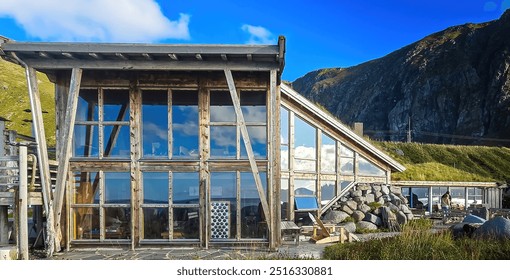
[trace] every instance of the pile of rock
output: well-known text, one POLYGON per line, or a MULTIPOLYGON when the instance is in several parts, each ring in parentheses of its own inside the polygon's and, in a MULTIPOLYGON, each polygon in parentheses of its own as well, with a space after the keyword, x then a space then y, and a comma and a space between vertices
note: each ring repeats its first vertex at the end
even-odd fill
POLYGON ((328 223, 343 225, 350 232, 354 232, 358 229, 365 230, 375 230, 379 228, 384 228, 395 229, 396 226, 405 224, 409 220, 414 217, 407 205, 407 200, 402 194, 400 188, 392 186, 377 184, 359 184, 353 188, 345 195, 323 216, 322 220, 328 223))

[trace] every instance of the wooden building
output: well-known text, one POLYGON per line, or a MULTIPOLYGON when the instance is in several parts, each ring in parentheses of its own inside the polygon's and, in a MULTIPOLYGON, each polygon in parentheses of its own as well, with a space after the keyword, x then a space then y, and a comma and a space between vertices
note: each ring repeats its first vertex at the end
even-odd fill
POLYGON ((0 44, 0 56, 24 67, 29 88, 44 205, 47 218, 49 243, 55 241, 55 247, 103 246, 124 244, 131 247, 192 245, 202 247, 251 244, 276 248, 281 243, 280 226, 282 220, 295 220, 310 211, 320 214, 357 183, 390 183, 391 173, 405 168, 315 105, 281 82, 285 58, 285 39, 280 37, 277 45, 174 45, 18 42, 5 40, 0 44), (58 169, 55 185, 51 180, 44 126, 38 88, 36 71, 46 74, 56 86, 55 97, 57 134, 56 153, 58 169))

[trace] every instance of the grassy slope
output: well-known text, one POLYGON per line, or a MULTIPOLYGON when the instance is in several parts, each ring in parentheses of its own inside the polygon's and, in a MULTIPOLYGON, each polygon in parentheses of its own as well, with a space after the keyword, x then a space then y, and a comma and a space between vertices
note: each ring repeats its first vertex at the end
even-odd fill
POLYGON ((503 147, 465 146, 430 144, 387 142, 372 142, 378 147, 398 161, 406 166, 407 170, 401 173, 395 173, 391 175, 394 180, 419 180, 442 181, 487 181, 510 182, 510 149, 503 147))
MULTIPOLYGON (((30 104, 28 96, 27 86, 23 68, 12 63, 0 59, 0 116, 11 121, 6 123, 7 129, 15 130, 20 134, 31 135, 31 119, 30 104)), ((54 86, 43 73, 38 73, 38 82, 42 106, 44 112, 43 117, 45 122, 45 126, 48 145, 52 147, 55 143, 55 118, 54 95, 54 86)))

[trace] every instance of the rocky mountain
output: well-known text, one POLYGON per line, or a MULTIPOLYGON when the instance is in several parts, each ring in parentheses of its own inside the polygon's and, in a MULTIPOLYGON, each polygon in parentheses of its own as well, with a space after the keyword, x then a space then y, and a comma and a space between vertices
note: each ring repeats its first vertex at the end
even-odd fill
POLYGON ((345 123, 351 125, 355 122, 363 122, 366 134, 376 139, 395 140, 405 140, 410 120, 413 141, 440 143, 489 144, 510 146, 510 9, 497 20, 480 24, 468 24, 452 27, 426 37, 421 40, 380 58, 349 68, 324 69, 311 72, 293 82, 293 88, 311 100, 323 106, 345 123))

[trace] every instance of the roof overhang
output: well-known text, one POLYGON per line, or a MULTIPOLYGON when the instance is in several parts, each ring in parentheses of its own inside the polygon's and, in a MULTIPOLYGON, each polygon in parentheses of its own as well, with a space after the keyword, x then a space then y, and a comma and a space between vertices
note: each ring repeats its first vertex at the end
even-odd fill
POLYGON ((323 121, 338 131, 348 139, 356 144, 376 158, 387 164, 395 171, 403 172, 406 168, 395 160, 355 133, 348 127, 336 119, 301 95, 290 87, 282 83, 281 86, 281 93, 310 112, 323 121))
POLYGON ((277 45, 211 45, 183 44, 178 45, 172 44, 129 44, 107 43, 59 43, 37 42, 18 42, 10 40, 4 37, 0 37, 0 54, 3 58, 16 63, 20 60, 28 66, 43 72, 64 69, 80 68, 85 70, 92 69, 117 70, 178 70, 187 71, 200 70, 207 71, 222 70, 226 68, 235 71, 265 71, 277 69, 280 77, 284 67, 285 53, 285 37, 280 36, 277 45))

